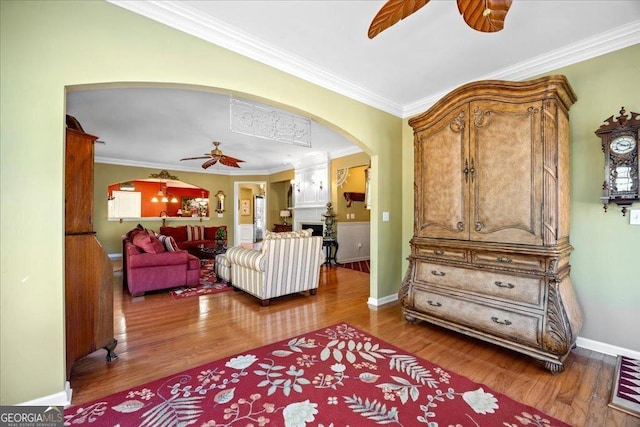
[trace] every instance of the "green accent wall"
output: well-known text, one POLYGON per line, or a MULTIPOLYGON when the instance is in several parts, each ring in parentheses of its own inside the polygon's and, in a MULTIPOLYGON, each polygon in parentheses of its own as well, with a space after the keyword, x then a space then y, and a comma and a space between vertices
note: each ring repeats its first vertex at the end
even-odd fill
MULTIPOLYGON (((397 293, 401 275, 401 260, 384 254, 400 252, 402 214, 401 210, 400 157, 394 156, 400 141, 401 119, 115 6, 102 1, 1 1, 0 6, 0 216, 1 285, 0 290, 0 404, 9 405, 63 392, 65 383, 64 292, 64 177, 65 89, 79 85, 110 84, 115 87, 133 83, 185 85, 254 99, 313 117, 342 134, 367 151, 379 172, 373 174, 373 189, 376 200, 372 217, 378 218, 382 210, 391 212, 392 222, 379 223, 373 218, 372 285, 374 297, 397 293)), ((233 194, 230 181, 224 193, 233 194)))

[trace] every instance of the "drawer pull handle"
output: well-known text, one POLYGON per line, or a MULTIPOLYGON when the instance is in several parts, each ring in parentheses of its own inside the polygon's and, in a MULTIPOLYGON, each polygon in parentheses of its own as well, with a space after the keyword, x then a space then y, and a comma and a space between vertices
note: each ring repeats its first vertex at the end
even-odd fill
POLYGON ((491 320, 496 323, 499 324, 503 325, 507 325, 507 326, 512 324, 513 323, 508 320, 500 321, 499 318, 495 317, 492 317, 491 320))
POLYGON ((512 261, 512 259, 507 257, 498 257, 497 260, 498 262, 507 263, 511 263, 512 261))
POLYGON ((442 304, 438 302, 434 302, 431 300, 429 300, 427 301, 429 305, 436 307, 441 307, 442 305, 442 304))
POLYGON ((514 287, 514 285, 510 283, 508 283, 504 284, 503 282, 499 281, 495 281, 494 284, 498 287, 502 288, 513 289, 514 287))
POLYGON ((432 269, 431 274, 435 276, 441 276, 439 277, 445 276, 446 273, 445 272, 441 272, 434 270, 433 271, 432 269))
POLYGON ((436 255, 444 255, 444 251, 439 250, 435 250, 432 252, 436 255))

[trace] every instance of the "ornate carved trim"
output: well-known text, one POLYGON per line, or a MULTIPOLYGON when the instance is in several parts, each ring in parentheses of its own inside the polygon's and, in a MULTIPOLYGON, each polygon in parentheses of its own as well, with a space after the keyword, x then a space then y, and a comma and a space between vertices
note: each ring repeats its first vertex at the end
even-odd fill
POLYGON ((548 316, 546 328, 547 333, 543 334, 545 339, 543 344, 545 349, 550 352, 557 355, 566 355, 570 350, 571 342, 570 344, 571 333, 568 322, 566 318, 559 292, 559 285, 561 281, 558 277, 554 276, 549 278, 548 299, 548 316))
POLYGON ((349 168, 341 168, 336 170, 336 186, 338 187, 342 187, 347 180, 347 179, 349 175, 349 168))
POLYGON ((474 111, 474 125, 477 127, 482 127, 485 123, 486 125, 485 120, 486 119, 493 113, 490 111, 483 111, 478 107, 476 107, 474 111))
POLYGON ((450 122, 449 126, 452 131, 456 133, 459 133, 463 131, 465 127, 465 116, 464 112, 460 112, 459 115, 450 122))
POLYGON ((398 293, 398 298, 402 307, 407 307, 409 308, 413 306, 412 302, 408 298, 411 281, 412 274, 415 268, 415 263, 413 257, 408 257, 409 264, 406 273, 398 293))
POLYGON ((150 174, 150 178, 160 179, 175 180, 179 180, 178 176, 172 175, 166 170, 161 170, 160 173, 156 174, 150 174))
POLYGON ((280 110, 268 106, 255 104, 245 100, 241 100, 230 98, 230 111, 231 119, 230 130, 235 133, 239 133, 280 142, 307 147, 311 148, 311 120, 306 118, 290 114, 280 110))

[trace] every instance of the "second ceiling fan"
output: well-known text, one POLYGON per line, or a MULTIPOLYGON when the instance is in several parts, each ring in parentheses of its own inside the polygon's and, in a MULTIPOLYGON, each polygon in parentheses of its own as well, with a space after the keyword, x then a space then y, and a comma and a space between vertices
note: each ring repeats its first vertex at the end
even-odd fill
POLYGON ((206 169, 215 164, 219 162, 223 165, 231 167, 239 168, 241 166, 238 164, 245 161, 232 157, 223 154, 219 148, 220 142, 214 141, 213 144, 215 147, 211 152, 203 156, 186 158, 180 159, 182 161, 186 160, 209 159, 202 164, 202 169, 206 169))
MULTIPOLYGON (((481 32, 496 32, 504 29, 504 21, 513 0, 457 0, 458 10, 467 24, 472 28, 481 32)), ((430 0, 389 0, 380 10, 373 19, 368 31, 368 37, 372 39, 381 32, 414 13, 427 4, 430 0)))

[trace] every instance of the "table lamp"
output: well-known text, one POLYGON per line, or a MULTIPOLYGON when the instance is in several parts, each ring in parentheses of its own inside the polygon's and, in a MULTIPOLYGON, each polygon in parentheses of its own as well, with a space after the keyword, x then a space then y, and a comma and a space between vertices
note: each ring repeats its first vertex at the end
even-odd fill
POLYGON ((288 210, 281 210, 280 213, 280 217, 283 218, 283 223, 286 224, 287 224, 287 218, 291 217, 291 212, 288 210))

